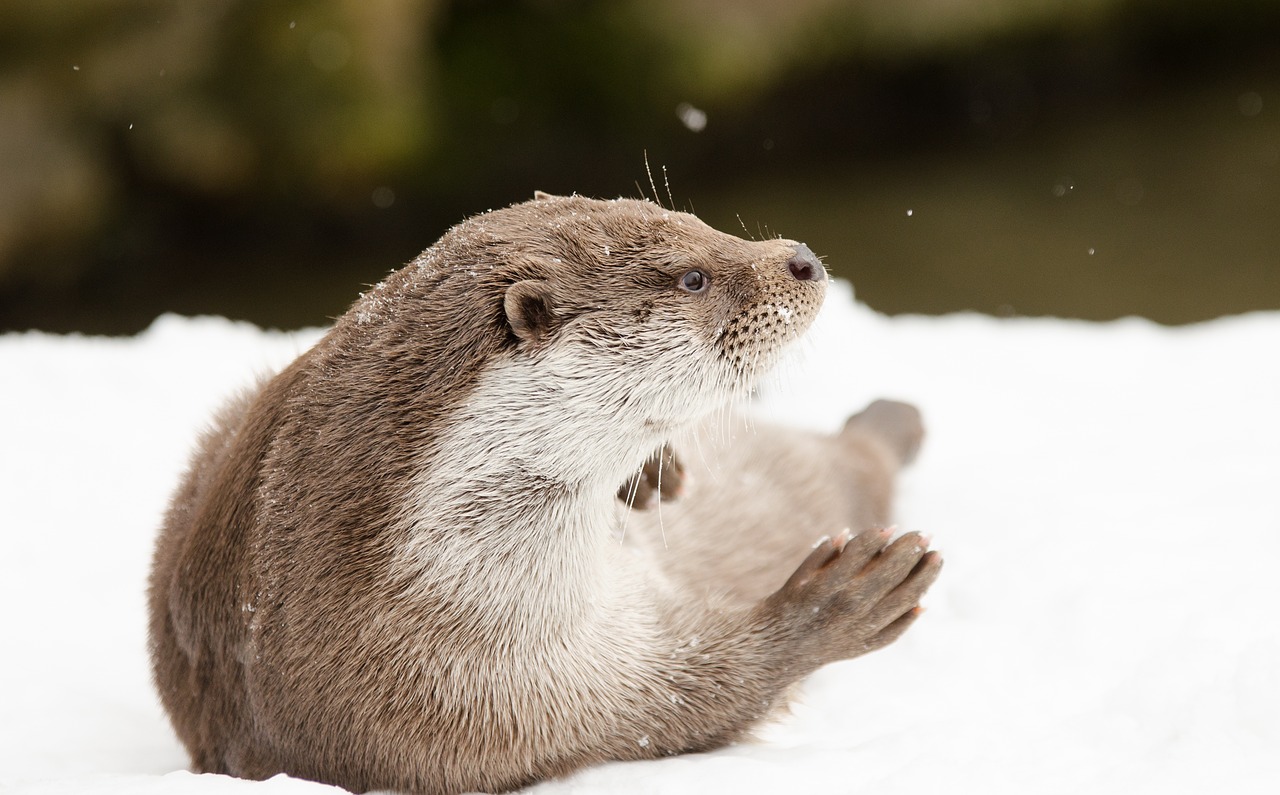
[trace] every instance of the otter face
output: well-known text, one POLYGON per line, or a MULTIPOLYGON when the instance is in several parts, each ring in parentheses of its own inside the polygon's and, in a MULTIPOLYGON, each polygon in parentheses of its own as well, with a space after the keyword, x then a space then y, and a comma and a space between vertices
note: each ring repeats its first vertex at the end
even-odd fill
POLYGON ((544 197, 509 209, 533 217, 529 229, 517 238, 527 267, 529 251, 538 251, 541 272, 508 286, 502 307, 519 349, 526 355, 545 358, 548 368, 570 374, 595 400, 622 415, 637 410, 649 426, 673 426, 695 421, 751 387, 758 375, 768 370, 785 347, 807 330, 822 304, 827 282, 825 269, 806 245, 787 240, 748 241, 716 231, 692 215, 668 211, 647 201, 544 197))
POLYGON ((790 241, 776 241, 789 249, 752 268, 756 281, 756 290, 725 325, 719 342, 721 350, 732 366, 749 380, 770 367, 786 344, 803 334, 815 318, 823 300, 828 279, 825 269, 809 248, 803 244, 790 241), (777 258, 789 254, 780 267, 777 258), (766 274, 757 274, 761 268, 766 274))

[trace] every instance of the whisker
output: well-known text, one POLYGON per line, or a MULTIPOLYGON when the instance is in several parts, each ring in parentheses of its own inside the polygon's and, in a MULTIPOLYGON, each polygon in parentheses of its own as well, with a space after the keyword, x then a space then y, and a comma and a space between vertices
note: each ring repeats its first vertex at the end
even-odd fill
POLYGON ((626 503, 626 510, 619 540, 620 546, 624 543, 631 514, 634 509, 634 504, 637 497, 641 477, 643 476, 643 462, 631 482, 631 486, 626 503))
POLYGON ((665 457, 660 447, 657 455, 658 466, 657 485, 657 510, 659 526, 664 550, 668 549, 662 510, 663 501, 661 488, 662 480, 663 461, 665 457))
POLYGON ((718 470, 713 468, 707 457, 703 442, 703 436, 708 427, 704 424, 699 430, 693 432, 691 439, 691 445, 695 450, 700 461, 702 462, 704 470, 710 474, 714 482, 718 485, 720 484, 720 474, 718 470))
POLYGON ((643 153, 645 169, 649 179, 650 184, 654 197, 654 203, 662 206, 660 202, 659 194, 656 187, 647 154, 647 150, 644 150, 644 155, 643 153))

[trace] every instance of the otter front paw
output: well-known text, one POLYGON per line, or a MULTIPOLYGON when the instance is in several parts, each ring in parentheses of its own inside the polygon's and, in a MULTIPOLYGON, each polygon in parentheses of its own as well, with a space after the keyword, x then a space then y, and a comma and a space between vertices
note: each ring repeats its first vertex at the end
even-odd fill
POLYGON ((620 487, 617 494, 618 498, 630 507, 641 509, 650 509, 660 500, 669 502, 682 495, 684 490, 684 468, 669 445, 664 445, 645 462, 639 472, 620 487))
POLYGON ((766 601, 767 608, 794 633, 801 656, 815 667, 867 653, 895 641, 919 616, 918 602, 939 573, 943 561, 937 552, 927 551, 928 540, 917 533, 907 533, 890 543, 888 530, 869 530, 849 539, 847 531, 834 539, 824 538, 784 585, 766 601))

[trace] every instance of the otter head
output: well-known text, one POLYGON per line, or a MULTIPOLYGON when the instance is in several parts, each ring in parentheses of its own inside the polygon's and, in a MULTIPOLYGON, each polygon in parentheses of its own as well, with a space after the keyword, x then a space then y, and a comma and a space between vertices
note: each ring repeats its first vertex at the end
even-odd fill
POLYGON ((784 347, 807 330, 821 304, 828 280, 824 267, 805 245, 787 240, 748 241, 714 230, 692 215, 670 211, 644 200, 605 201, 540 194, 537 200, 502 211, 522 220, 512 232, 511 261, 520 263, 503 293, 502 310, 517 355, 542 360, 549 372, 561 372, 621 424, 630 419, 653 429, 672 429, 701 418, 750 386, 775 360, 784 347))
MULTIPOLYGON (((333 350, 363 362, 353 401, 366 411, 396 412, 394 427, 403 429, 403 419, 433 417, 461 409, 478 413, 474 422, 501 425, 524 438, 541 438, 540 448, 602 449, 601 460, 616 453, 632 472, 655 447, 750 389, 788 343, 802 335, 816 315, 826 290, 826 271, 805 245, 786 240, 748 241, 715 231, 692 215, 667 210, 647 201, 540 196, 534 200, 477 216, 454 227, 411 264, 365 295, 339 323, 333 350)), ((549 461, 547 468, 569 470, 569 462, 549 461)))

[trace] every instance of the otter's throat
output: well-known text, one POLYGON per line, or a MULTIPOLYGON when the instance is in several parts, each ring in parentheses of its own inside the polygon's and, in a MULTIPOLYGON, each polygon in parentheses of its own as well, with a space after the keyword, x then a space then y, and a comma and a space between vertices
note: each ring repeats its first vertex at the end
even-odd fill
POLYGON ((453 602, 485 605, 485 610, 542 611, 555 604, 557 620, 571 619, 573 612, 600 603, 601 573, 609 570, 605 560, 614 553, 623 510, 615 497, 618 484, 637 470, 662 439, 642 418, 625 428, 616 413, 589 394, 574 395, 547 385, 563 381, 542 375, 549 362, 521 357, 502 362, 481 376, 470 396, 445 418, 447 428, 424 457, 410 485, 395 562, 400 578, 410 583, 409 593, 443 595, 453 602), (495 594, 474 571, 478 547, 484 547, 482 557, 530 589, 495 594), (511 595, 510 605, 494 604, 511 595))

